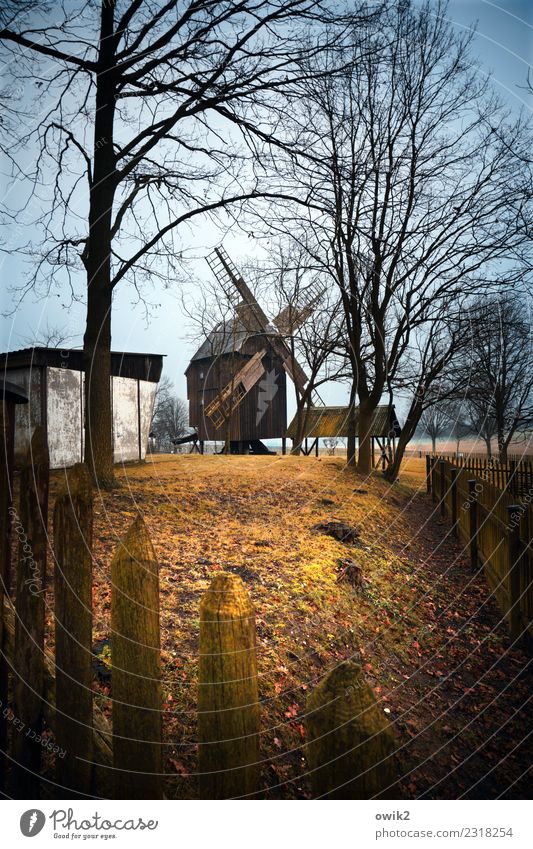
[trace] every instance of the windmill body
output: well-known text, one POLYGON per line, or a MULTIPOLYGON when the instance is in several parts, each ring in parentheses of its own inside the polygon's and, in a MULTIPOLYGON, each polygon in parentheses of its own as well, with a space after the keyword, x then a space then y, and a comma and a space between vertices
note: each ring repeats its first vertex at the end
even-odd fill
POLYGON ((302 307, 287 307, 271 323, 224 250, 218 247, 206 260, 225 293, 234 299, 234 316, 212 329, 192 358, 186 371, 190 426, 194 427, 200 441, 215 440, 230 443, 232 451, 269 452, 260 440, 284 437, 287 429, 287 375, 302 391, 308 378, 294 358, 290 343, 290 332, 311 314, 312 308, 308 302, 302 307))

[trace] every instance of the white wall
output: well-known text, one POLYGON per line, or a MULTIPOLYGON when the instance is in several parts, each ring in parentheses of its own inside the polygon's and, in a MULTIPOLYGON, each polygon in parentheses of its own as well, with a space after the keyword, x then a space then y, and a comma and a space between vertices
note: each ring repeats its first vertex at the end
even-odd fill
POLYGON ((68 467, 82 461, 83 417, 82 407, 83 387, 83 376, 81 372, 66 368, 58 368, 48 367, 47 372, 47 414, 48 444, 51 468, 57 468, 68 467))
MULTIPOLYGON (((84 373, 70 369, 48 367, 46 375, 47 387, 46 409, 50 465, 52 469, 72 466, 83 459, 83 409, 84 373)), ((114 458, 115 463, 139 461, 139 404, 140 400, 141 459, 145 459, 157 384, 146 381, 139 381, 130 378, 112 377, 113 432, 114 458)), ((29 397, 28 405, 16 405, 15 456, 18 467, 23 462, 35 428, 41 421, 41 369, 35 368, 22 368, 9 370, 8 379, 23 388, 29 397)))

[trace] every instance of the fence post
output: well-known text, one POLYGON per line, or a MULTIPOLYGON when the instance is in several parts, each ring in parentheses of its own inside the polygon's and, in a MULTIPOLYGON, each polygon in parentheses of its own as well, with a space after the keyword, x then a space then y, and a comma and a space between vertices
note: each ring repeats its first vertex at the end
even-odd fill
POLYGON ((517 465, 515 460, 510 460, 509 465, 509 494, 512 496, 518 496, 517 488, 516 473, 516 469, 517 465))
POLYGON ((200 602, 199 715, 198 719, 199 749, 200 794, 203 799, 232 798, 257 793, 259 780, 259 742, 260 714, 258 696, 255 621, 254 611, 249 595, 240 577, 232 574, 218 573, 200 602))
POLYGON ((450 468, 450 476, 451 480, 450 484, 451 490, 451 511, 452 529, 454 536, 458 537, 458 522, 457 499, 457 469, 453 468, 450 468))
POLYGON ((432 501, 435 502, 437 498, 436 479, 436 465, 437 461, 435 458, 431 458, 431 487, 432 501))
POLYGON ((469 506, 469 536, 470 560, 472 569, 476 571, 478 564, 478 550, 477 543, 478 521, 478 509, 476 487, 477 483, 476 479, 468 479, 469 506))
POLYGON ((349 799, 394 798, 394 786, 396 779, 393 756, 395 749, 394 739, 388 722, 378 705, 372 690, 366 681, 360 666, 350 661, 344 661, 332 669, 311 693, 306 704, 306 752, 314 798, 349 799))
POLYGON ((446 497, 446 483, 445 472, 446 464, 444 460, 439 461, 440 483, 440 512, 441 516, 446 516, 446 505, 445 501, 446 497))
POLYGON ((426 454, 426 480, 427 494, 431 493, 431 467, 430 456, 426 454))
POLYGON ((507 509, 508 517, 508 533, 507 537, 509 589, 509 627, 511 639, 516 640, 520 638, 522 629, 521 614, 521 582, 520 577, 521 551, 519 518, 521 510, 520 505, 509 505, 507 509))
POLYGON ((143 520, 139 515, 134 521, 116 551, 111 564, 112 601, 111 606, 111 643, 113 719, 113 754, 115 798, 138 799, 151 799, 162 798, 162 776, 163 770, 161 716, 162 707, 160 673, 159 588, 158 566, 152 544, 143 520))
POLYGON ((13 734, 12 743, 13 762, 12 769, 12 785, 13 797, 21 799, 35 799, 39 797, 39 789, 42 745, 40 745, 43 719, 42 699, 44 688, 44 646, 46 562, 48 538, 47 529, 49 473, 49 457, 44 430, 40 426, 35 429, 20 478, 20 503, 18 516, 14 515, 13 528, 19 539, 16 600, 13 703, 15 716, 25 731, 13 734))
POLYGON ((93 502, 90 474, 86 466, 78 464, 66 473, 66 483, 56 501, 54 511, 54 546, 55 564, 54 585, 55 607, 55 666, 57 723, 55 735, 57 744, 64 754, 56 758, 57 781, 61 785, 60 796, 92 794, 93 727, 92 694, 92 560, 93 502))

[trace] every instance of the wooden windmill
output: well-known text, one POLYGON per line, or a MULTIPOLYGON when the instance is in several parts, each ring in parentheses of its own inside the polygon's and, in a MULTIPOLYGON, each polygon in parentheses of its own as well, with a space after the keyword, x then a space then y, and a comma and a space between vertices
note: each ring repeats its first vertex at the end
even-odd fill
POLYGON ((233 453, 269 453, 261 439, 285 437, 287 422, 286 375, 291 378, 301 392, 308 379, 293 355, 289 339, 293 333, 311 314, 322 293, 317 290, 306 289, 306 303, 286 306, 271 323, 249 288, 223 248, 218 247, 206 259, 212 272, 235 308, 234 316, 213 328, 191 360, 186 371, 189 406, 189 423, 196 431, 200 443, 206 440, 224 440, 233 453))

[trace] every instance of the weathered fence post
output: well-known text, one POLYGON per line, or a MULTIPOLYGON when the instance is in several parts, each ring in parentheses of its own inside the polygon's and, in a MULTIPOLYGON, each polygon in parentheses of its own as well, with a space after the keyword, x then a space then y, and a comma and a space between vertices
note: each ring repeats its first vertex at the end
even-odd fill
POLYGON ((377 796, 383 798, 394 798, 394 786, 396 779, 393 757, 395 746, 389 723, 380 709, 360 667, 350 661, 345 661, 334 668, 311 693, 307 700, 305 725, 307 738, 306 751, 314 797, 326 797, 330 799, 369 799, 377 796))
POLYGON ((515 460, 510 460, 509 465, 509 494, 512 496, 517 496, 518 494, 517 480, 516 478, 517 464, 515 460))
POLYGON ((54 538, 55 572, 54 578, 55 622, 56 712, 56 742, 61 751, 56 760, 57 781, 61 785, 60 796, 79 794, 92 795, 93 725, 92 694, 92 556, 93 500, 90 476, 86 466, 79 464, 67 472, 65 485, 56 501, 54 511, 54 538))
POLYGON ((426 455, 426 482, 427 494, 431 493, 431 459, 429 455, 426 455))
POLYGON ((516 640, 520 638, 522 630, 521 603, 521 583, 520 576, 521 554, 520 531, 519 519, 522 507, 518 505, 510 505, 507 507, 508 519, 507 537, 509 604, 509 627, 511 639, 516 640))
POLYGON ((159 587, 158 566, 150 538, 140 515, 133 523, 120 543, 112 561, 111 570, 112 595, 111 616, 112 707, 113 717, 113 754, 115 797, 130 799, 153 799, 162 797, 163 758, 162 753, 162 707, 160 673, 159 587))
POLYGON ((476 487, 477 483, 476 479, 468 479, 469 508, 469 537, 470 559, 472 569, 476 570, 478 565, 478 550, 477 543, 478 521, 478 511, 476 487))
POLYGON ((431 487, 432 501, 435 502, 437 498, 436 477, 436 465, 437 461, 434 457, 431 460, 431 487))
POLYGON ((203 799, 232 798, 253 794, 258 791, 260 758, 259 747, 260 712, 258 698, 255 617, 249 594, 239 576, 219 572, 213 579, 200 604, 199 714, 198 718, 200 794, 203 799))
POLYGON ((445 474, 446 468, 446 464, 444 460, 439 461, 440 483, 440 512, 441 516, 446 516, 446 479, 445 474))
POLYGON ((451 480, 450 484, 451 490, 451 512, 452 528, 454 536, 458 537, 458 522, 457 499, 457 469, 453 468, 450 468, 450 476, 451 480))
POLYGON ((38 799, 42 748, 41 739, 43 717, 42 700, 44 685, 44 642, 46 562, 48 538, 47 529, 49 470, 48 452, 44 430, 40 426, 35 429, 20 478, 20 503, 18 515, 13 516, 13 529, 19 540, 19 552, 17 570, 14 668, 13 707, 16 720, 22 725, 22 730, 13 734, 12 745, 13 758, 12 777, 12 792, 16 799, 38 799))

